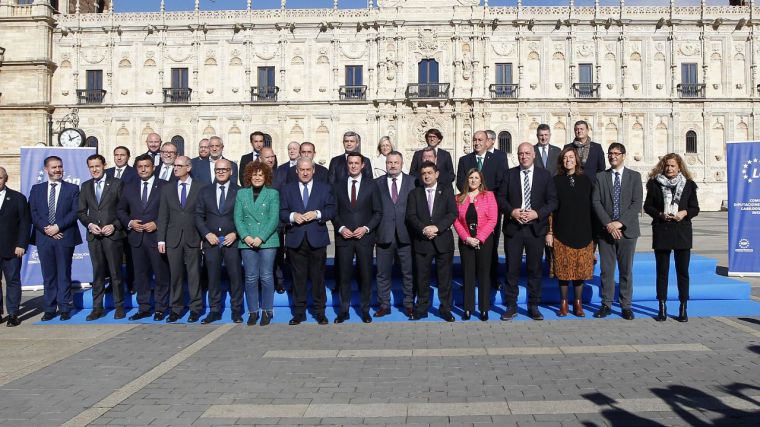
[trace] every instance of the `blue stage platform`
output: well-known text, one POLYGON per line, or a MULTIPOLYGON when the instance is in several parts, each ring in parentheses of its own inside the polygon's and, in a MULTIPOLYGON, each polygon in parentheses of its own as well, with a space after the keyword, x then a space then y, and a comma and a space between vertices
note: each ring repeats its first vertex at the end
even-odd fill
MULTIPOLYGON (((716 274, 716 260, 692 254, 690 269, 690 292, 689 313, 690 317, 711 316, 760 316, 760 304, 751 300, 751 289, 750 284, 716 274)), ((653 253, 636 253, 634 265, 634 282, 633 305, 634 312, 640 316, 654 316, 657 311, 655 283, 655 263, 653 253)), ((542 311, 547 320, 555 319, 559 295, 558 285, 555 279, 544 278, 542 289, 542 311)), ((587 314, 586 319, 590 319, 592 311, 599 307, 601 301, 599 270, 597 265, 592 279, 586 282, 583 291, 583 299, 587 314)), ((92 308, 92 294, 90 289, 75 293, 75 305, 77 312, 68 323, 81 323, 92 308)), ((389 322, 406 321, 407 317, 397 309, 403 298, 399 277, 394 277, 392 292, 392 303, 397 307, 391 315, 374 320, 378 322, 389 322)), ((274 294, 275 315, 273 323, 287 322, 290 318, 290 293, 274 294)), ((455 259, 454 286, 455 315, 461 313, 462 296, 460 259, 455 259)), ((669 282, 669 313, 676 313, 678 307, 675 268, 671 264, 671 276, 669 282)), ((491 295, 492 303, 491 320, 497 320, 504 309, 503 293, 492 290, 491 295)), ((520 295, 518 299, 520 314, 516 320, 527 320, 525 307, 526 301, 525 276, 520 278, 520 295)), ((94 323, 129 323, 125 320, 115 321, 111 310, 113 306, 111 295, 107 293, 105 303, 110 314, 94 323)), ((422 321, 442 321, 437 315, 437 289, 432 281, 432 304, 430 316, 422 321)), ((338 298, 337 293, 327 291, 328 317, 334 317, 338 298)), ((333 259, 328 261, 326 285, 331 289, 335 288, 333 259)), ((358 295, 355 291, 352 301, 354 309, 350 322, 361 322, 357 311, 358 295)), ((127 300, 126 309, 137 307, 135 295, 127 300)), ((230 312, 226 308, 222 322, 230 322, 230 312)), ((612 318, 619 317, 619 307, 614 307, 612 318)), ((143 323, 156 323, 149 319, 144 319, 143 323)), ((564 319, 578 319, 571 314, 564 319)), ((501 268, 503 277, 504 263, 502 259, 501 268)), ((373 304, 376 299, 373 290, 373 304)), ((49 323, 59 323, 57 319, 49 323)), ((309 322, 314 322, 310 315, 309 322)))

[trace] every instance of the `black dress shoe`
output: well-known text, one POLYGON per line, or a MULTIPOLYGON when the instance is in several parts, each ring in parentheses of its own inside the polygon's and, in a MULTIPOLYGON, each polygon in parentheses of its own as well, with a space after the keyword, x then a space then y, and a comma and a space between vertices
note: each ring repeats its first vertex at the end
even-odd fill
POLYGON ((596 318, 604 318, 610 315, 611 313, 611 308, 605 305, 602 305, 599 310, 598 310, 592 315, 596 318))
POLYGON ((428 313, 421 313, 415 312, 413 311, 411 316, 409 316, 409 320, 413 320, 414 321, 423 319, 428 317, 428 313))
POLYGON ((151 313, 146 311, 147 312, 142 312, 138 311, 138 312, 128 318, 128 320, 133 321, 139 320, 145 318, 151 317, 151 313))
POLYGON ((221 316, 219 313, 215 312, 210 312, 201 322, 201 324, 208 324, 216 321, 221 320, 221 316))
POLYGON ((481 311, 480 314, 480 320, 483 321, 487 321, 489 320, 488 313, 487 311, 481 311))
POLYGON ((232 313, 232 321, 237 324, 243 323, 243 316, 239 313, 232 313))
POLYGON ((447 322, 455 322, 455 319, 453 315, 449 312, 446 312, 441 314, 441 318, 447 322))
POLYGON ((266 326, 270 324, 272 317, 272 313, 267 311, 262 311, 261 316, 260 326, 266 326))
POLYGON ((536 321, 540 321, 545 319, 544 318, 537 305, 530 305, 528 309, 528 316, 532 319, 536 321))
POLYGON ((6 320, 6 326, 8 327, 12 327, 19 326, 21 323, 17 315, 9 315, 6 320))
POLYGON ((630 309, 622 309, 622 318, 626 320, 633 320, 635 317, 633 311, 630 309))
MULTIPOLYGON (((167 318, 166 314, 160 311, 158 311, 154 313, 153 321, 162 321, 166 318, 167 318)), ((176 315, 176 319, 174 321, 178 320, 180 316, 176 315)))
POLYGON ((517 316, 517 306, 515 305, 516 306, 511 306, 507 307, 507 310, 500 316, 500 320, 504 321, 508 321, 511 320, 517 316))
POLYGON ((68 312, 64 312, 62 313, 61 313, 59 318, 61 322, 62 321, 67 321, 71 319, 71 314, 68 312))
POLYGON ((334 323, 337 324, 339 324, 344 322, 350 318, 350 317, 349 313, 341 313, 334 319, 334 323))
POLYGON ((253 312, 251 313, 250 314, 247 323, 248 326, 256 325, 258 321, 259 317, 259 313, 257 312, 253 312))
POLYGON ((188 323, 194 323, 198 321, 200 317, 200 314, 198 313, 191 312, 188 318, 188 323))
POLYGON ((5 316, 4 318, 1 312, 0 314, 0 324, 1 324, 6 321, 6 320, 5 316))
POLYGON ((55 318, 57 314, 49 312, 45 312, 42 317, 41 320, 42 321, 49 321, 55 318))
POLYGON ((285 289, 282 284, 280 284, 278 283, 275 288, 275 290, 278 294, 282 294, 285 293, 285 289))
POLYGON ((658 315, 654 319, 658 322, 662 322, 667 320, 667 310, 666 301, 660 299, 659 304, 658 315))
POLYGON ((461 318, 463 321, 467 321, 470 320, 471 316, 471 312, 469 310, 465 310, 462 315, 461 318))
POLYGON ((304 321, 305 321, 305 316, 302 314, 298 314, 294 316, 293 317, 289 322, 289 325, 298 325, 304 321))
POLYGON ((326 325, 330 323, 324 313, 319 313, 315 315, 315 319, 316 319, 318 324, 321 325, 326 325))
POLYGON ((105 314, 102 309, 96 309, 86 316, 86 321, 93 321, 98 319, 104 316, 105 314))
POLYGON ((123 307, 117 307, 115 311, 114 318, 116 320, 122 319, 125 318, 125 311, 123 307))
POLYGON ((180 319, 180 315, 173 312, 171 312, 166 318, 166 322, 168 323, 172 323, 176 322, 180 319))
POLYGON ((687 306, 687 302, 681 302, 679 306, 679 314, 677 318, 675 319, 679 322, 688 322, 687 306))
POLYGON ((363 323, 370 323, 372 322, 372 318, 368 312, 367 313, 363 313, 361 316, 363 323))
POLYGON ((411 307, 406 307, 404 310, 406 316, 408 317, 412 317, 413 313, 413 308, 411 307))

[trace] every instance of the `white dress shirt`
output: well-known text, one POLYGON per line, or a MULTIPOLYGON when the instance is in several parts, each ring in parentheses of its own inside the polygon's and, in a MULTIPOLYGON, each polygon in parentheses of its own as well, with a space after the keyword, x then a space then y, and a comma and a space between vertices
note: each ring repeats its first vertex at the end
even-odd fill
POLYGON ((5 200, 6 194, 7 192, 5 187, 1 190, 0 191, 0 209, 2 209, 3 204, 5 200))
POLYGON ((161 169, 159 173, 159 179, 162 179, 166 181, 172 180, 171 179, 173 175, 174 165, 162 164, 161 169), (165 174, 166 179, 163 179, 164 175, 165 174))
POLYGON ((151 195, 153 185, 155 180, 155 176, 151 176, 147 181, 140 180, 139 193, 140 198, 142 198, 142 194, 144 186, 144 183, 148 183, 148 187, 147 198, 150 199, 150 193, 151 195))
POLYGON ((611 181, 612 187, 610 188, 614 188, 615 175, 616 171, 619 175, 621 183, 621 188, 622 186, 622 180, 625 167, 623 166, 622 166, 618 169, 611 168, 611 181))
POLYGON ((185 182, 177 180, 177 190, 178 198, 181 202, 182 185, 180 184, 187 184, 186 187, 186 197, 189 197, 190 190, 192 183, 192 178, 189 174, 185 182))
MULTIPOLYGON (((399 173, 399 174, 396 178, 396 183, 397 189, 400 196, 400 192, 403 178, 404 174, 403 173, 399 173)), ((390 195, 392 196, 393 192, 392 191, 393 178, 389 175, 388 174, 387 184, 388 190, 390 195)))
MULTIPOLYGON (((56 184, 55 188, 55 207, 57 211, 57 208, 58 202, 62 185, 61 181, 57 182, 54 183, 56 184)), ((54 182, 48 182, 48 188, 47 197, 46 201, 48 201, 50 196, 50 193, 52 186, 50 185, 54 182)))
MULTIPOLYGON (((522 202, 521 209, 525 209, 525 201, 529 199, 531 195, 529 194, 525 195, 525 189, 524 185, 525 173, 524 174, 525 169, 520 168, 519 173, 520 171, 520 181, 519 179, 521 189, 522 197, 522 202)), ((532 192, 533 184, 533 178, 534 166, 531 166, 528 170, 528 179, 530 183, 530 187, 532 192)))
POLYGON ((114 178, 121 179, 124 177, 124 174, 126 170, 126 165, 122 167, 115 167, 114 170, 114 178))
MULTIPOLYGON (((313 185, 313 179, 305 184, 299 181, 299 186, 298 184, 299 192, 299 197, 302 197, 303 193, 304 186, 308 188, 309 198, 313 197, 312 189, 313 185)), ((296 212, 292 212, 289 216, 289 220, 291 223, 295 223, 294 216, 296 212)), ((317 220, 321 219, 321 211, 316 209, 317 220)))

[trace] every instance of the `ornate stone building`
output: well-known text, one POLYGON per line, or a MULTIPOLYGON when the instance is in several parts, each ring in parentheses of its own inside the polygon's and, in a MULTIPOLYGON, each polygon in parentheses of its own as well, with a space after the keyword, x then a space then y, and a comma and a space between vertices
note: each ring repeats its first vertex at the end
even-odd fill
POLYGON ((673 151, 685 155, 700 188, 704 208, 717 210, 726 193, 725 141, 756 138, 760 130, 755 114, 758 97, 760 47, 754 34, 754 12, 760 12, 754 5, 726 6, 651 6, 575 7, 572 0, 563 7, 489 7, 487 0, 369 0, 366 9, 322 9, 287 9, 251 10, 251 1, 241 0, 241 10, 199 11, 173 12, 116 13, 110 2, 102 2, 103 13, 85 13, 75 0, 54 2, 58 9, 75 12, 58 14, 43 0, 20 6, 18 0, 0 0, 0 44, 6 51, 0 67, 0 107, 4 138, 0 145, 1 162, 17 165, 18 146, 47 141, 49 115, 56 131, 60 119, 78 108, 79 125, 107 157, 116 145, 126 145, 141 153, 146 134, 155 130, 166 140, 182 141, 186 153, 194 155, 197 140, 216 133, 224 138, 228 157, 235 159, 249 150, 248 133, 260 129, 271 136, 276 154, 285 157, 287 141, 314 141, 319 161, 324 161, 342 151, 341 134, 352 129, 363 135, 363 153, 373 156, 377 139, 388 134, 405 155, 425 145, 421 134, 432 126, 444 132, 443 146, 459 157, 469 150, 472 131, 489 127, 499 133, 501 148, 514 151, 519 141, 534 141, 538 123, 550 124, 555 146, 572 140, 572 123, 583 118, 591 124, 591 137, 605 147, 616 140, 627 145, 629 166, 646 173, 662 154, 673 151))

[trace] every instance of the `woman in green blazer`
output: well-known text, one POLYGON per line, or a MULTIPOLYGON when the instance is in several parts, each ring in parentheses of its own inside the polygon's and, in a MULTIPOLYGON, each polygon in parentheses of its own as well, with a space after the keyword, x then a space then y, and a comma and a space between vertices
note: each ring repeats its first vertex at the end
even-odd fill
POLYGON ((245 295, 250 315, 247 324, 254 325, 259 319, 262 326, 269 325, 273 315, 273 299, 274 287, 273 270, 276 253, 280 244, 277 229, 279 214, 279 192, 271 187, 272 181, 272 171, 270 167, 258 161, 248 163, 244 173, 244 182, 252 186, 238 190, 235 206, 234 215, 237 232, 240 237, 239 244, 245 272, 245 295))

